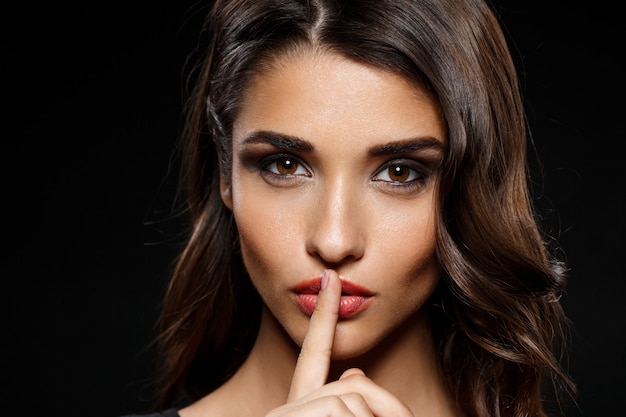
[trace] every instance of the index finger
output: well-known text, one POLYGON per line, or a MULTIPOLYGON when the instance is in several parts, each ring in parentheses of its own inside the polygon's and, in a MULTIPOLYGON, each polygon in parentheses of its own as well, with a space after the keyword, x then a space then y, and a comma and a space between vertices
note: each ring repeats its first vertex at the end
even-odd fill
POLYGON ((315 309, 311 317, 306 335, 296 365, 289 394, 288 401, 296 400, 323 386, 328 376, 332 348, 341 298, 341 282, 335 271, 325 270, 322 277, 322 289, 319 291, 315 309))

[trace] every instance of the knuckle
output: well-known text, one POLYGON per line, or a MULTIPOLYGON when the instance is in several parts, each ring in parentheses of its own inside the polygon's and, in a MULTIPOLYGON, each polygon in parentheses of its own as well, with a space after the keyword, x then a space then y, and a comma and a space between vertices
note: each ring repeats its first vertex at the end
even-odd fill
POLYGON ((351 392, 351 393, 344 394, 343 398, 344 397, 346 402, 350 402, 355 404, 359 404, 367 407, 367 403, 363 395, 359 393, 355 392, 351 392))
POLYGON ((323 359, 330 356, 331 352, 331 348, 320 348, 316 347, 311 349, 306 343, 301 350, 298 357, 299 360, 304 360, 306 361, 316 359, 323 359))
POLYGON ((349 381, 351 383, 356 385, 357 386, 363 386, 368 383, 369 383, 370 379, 364 375, 359 373, 354 373, 345 377, 345 379, 349 381))
POLYGON ((332 409, 342 410, 346 410, 349 408, 348 407, 343 399, 337 396, 332 395, 334 396, 330 396, 326 397, 327 405, 332 409))

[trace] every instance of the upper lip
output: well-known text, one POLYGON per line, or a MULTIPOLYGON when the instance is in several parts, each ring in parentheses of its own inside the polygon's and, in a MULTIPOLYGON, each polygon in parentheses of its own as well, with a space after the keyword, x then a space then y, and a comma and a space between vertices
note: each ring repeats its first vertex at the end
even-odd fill
MULTIPOLYGON (((301 294, 317 294, 321 288, 321 277, 311 279, 302 281, 295 285, 292 289, 293 292, 301 294)), ((342 287, 342 295, 350 295, 366 297, 370 297, 374 295, 374 293, 364 287, 344 279, 341 279, 342 287)))

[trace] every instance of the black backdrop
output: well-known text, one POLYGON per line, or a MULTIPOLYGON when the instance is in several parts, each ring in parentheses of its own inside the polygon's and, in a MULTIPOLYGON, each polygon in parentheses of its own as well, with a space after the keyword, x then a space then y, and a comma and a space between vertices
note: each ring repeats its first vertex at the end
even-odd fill
MULTIPOLYGON (((36 0, 6 11, 3 19, 4 125, 2 143, 5 192, 3 197, 5 254, 3 265, 3 352, 2 407, 26 415, 114 417, 127 412, 146 410, 153 395, 150 379, 155 359, 152 345, 159 306, 176 243, 170 239, 175 228, 167 218, 175 175, 169 169, 169 157, 181 124, 182 69, 186 56, 191 53, 207 5, 189 0, 174 2, 100 2, 36 0)), ((624 118, 623 24, 617 11, 598 7, 590 3, 507 1, 498 6, 520 70, 531 128, 542 165, 542 179, 537 178, 538 201, 546 226, 558 236, 571 268, 568 292, 562 299, 575 328, 569 364, 580 391, 579 410, 571 409, 568 416, 611 416, 623 413, 626 337, 624 329, 626 277, 620 265, 623 253, 625 175, 622 169, 626 138, 621 124, 624 118)))

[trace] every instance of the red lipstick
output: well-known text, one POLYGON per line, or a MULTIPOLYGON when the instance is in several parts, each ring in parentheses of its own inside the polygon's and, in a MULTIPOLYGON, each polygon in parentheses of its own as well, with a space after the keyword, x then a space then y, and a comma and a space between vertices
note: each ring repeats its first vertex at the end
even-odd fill
MULTIPOLYGON (((370 291, 363 287, 345 280, 341 280, 342 286, 342 293, 339 311, 339 318, 342 319, 352 317, 368 308, 372 301, 374 294, 370 291)), ((318 293, 321 287, 321 277, 309 280, 303 281, 292 288, 297 303, 305 314, 310 315, 313 313, 317 300, 318 293)))

